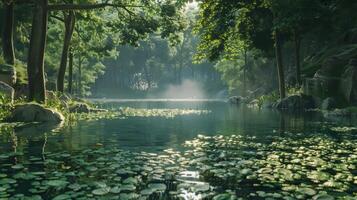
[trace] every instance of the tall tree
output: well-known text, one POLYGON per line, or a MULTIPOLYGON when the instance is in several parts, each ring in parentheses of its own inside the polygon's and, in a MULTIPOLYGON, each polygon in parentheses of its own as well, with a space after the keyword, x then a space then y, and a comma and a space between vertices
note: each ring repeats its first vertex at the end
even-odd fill
POLYGON ((6 63, 11 64, 9 65, 14 65, 15 61, 15 57, 13 40, 14 20, 14 0, 3 0, 4 10, 3 24, 2 41, 3 55, 6 63))
POLYGON ((44 58, 46 42, 47 31, 48 15, 47 8, 48 4, 48 0, 39 0, 35 2, 33 13, 32 29, 31 34, 30 44, 28 58, 28 65, 27 69, 28 75, 28 82, 29 92, 28 101, 35 101, 43 103, 46 103, 45 81, 44 74, 44 58))
POLYGON ((64 82, 66 69, 67 67, 70 45, 73 33, 75 26, 75 15, 74 11, 63 12, 64 16, 64 19, 65 29, 63 45, 61 58, 57 81, 57 90, 60 92, 64 92, 64 82))
MULTIPOLYGON (((174 5, 169 2, 165 2, 161 4, 154 1, 133 1, 129 3, 111 3, 107 1, 103 1, 102 3, 70 4, 56 4, 48 5, 48 1, 42 0, 36 2, 35 7, 34 18, 32 26, 31 42, 29 55, 28 68, 28 72, 30 89, 29 99, 44 102, 46 98, 45 95, 45 90, 43 68, 44 49, 46 41, 46 30, 48 21, 47 16, 49 11, 63 11, 86 10, 112 8, 112 11, 117 11, 119 17, 116 21, 111 14, 107 13, 107 17, 118 23, 112 23, 111 26, 118 30, 122 31, 120 35, 120 41, 126 43, 135 45, 137 41, 146 37, 148 33, 156 32, 160 26, 164 27, 161 31, 164 37, 170 37, 174 35, 172 33, 180 29, 180 23, 166 23, 177 20, 178 13, 174 5), (130 16, 122 21, 118 20, 126 15, 130 16), (123 11, 124 13, 118 12, 119 11, 123 11)), ((68 53, 66 54, 68 58, 68 53)))

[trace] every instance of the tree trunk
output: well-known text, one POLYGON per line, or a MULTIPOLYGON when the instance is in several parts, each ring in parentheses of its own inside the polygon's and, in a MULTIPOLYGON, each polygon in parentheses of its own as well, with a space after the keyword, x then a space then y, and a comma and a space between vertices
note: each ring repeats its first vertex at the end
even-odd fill
POLYGON ((29 92, 28 101, 36 101, 42 103, 46 103, 45 85, 44 70, 44 58, 46 42, 47 27, 48 19, 48 14, 47 10, 48 0, 38 0, 36 2, 33 14, 32 29, 31 34, 29 51, 28 58, 28 64, 27 68, 28 76, 28 82, 29 92))
POLYGON ((69 11, 69 13, 67 16, 65 13, 65 31, 64 40, 61 58, 60 66, 58 74, 57 83, 57 89, 59 92, 63 92, 64 90, 64 83, 66 68, 67 66, 68 54, 70 46, 71 39, 72 37, 75 24, 75 16, 73 11, 69 11))
POLYGON ((302 81, 301 80, 300 62, 300 48, 301 40, 296 30, 294 34, 295 51, 295 55, 296 71, 296 79, 298 86, 301 86, 302 81))
POLYGON ((82 84, 81 80, 82 76, 82 71, 81 66, 82 68, 81 64, 82 66, 82 59, 80 54, 79 52, 78 59, 78 78, 77 76, 78 80, 77 78, 78 84, 77 82, 78 88, 77 87, 78 91, 78 94, 81 98, 82 94, 82 84))
POLYGON ((69 56, 69 67, 68 82, 68 90, 69 94, 72 94, 72 90, 73 78, 73 53, 70 49, 69 56))
POLYGON ((277 67, 279 83, 279 87, 280 99, 286 98, 285 97, 285 84, 284 75, 284 71, 281 47, 281 37, 279 32, 277 31, 276 30, 274 35, 275 43, 275 52, 277 67))
POLYGON ((13 1, 8 2, 10 3, 4 2, 4 19, 3 26, 2 41, 3 55, 6 63, 12 65, 14 65, 15 61, 14 47, 13 42, 13 35, 14 15, 14 5, 13 1))
POLYGON ((244 62, 243 77, 243 96, 246 96, 247 93, 246 88, 246 79, 247 63, 247 51, 248 50, 244 49, 244 62))

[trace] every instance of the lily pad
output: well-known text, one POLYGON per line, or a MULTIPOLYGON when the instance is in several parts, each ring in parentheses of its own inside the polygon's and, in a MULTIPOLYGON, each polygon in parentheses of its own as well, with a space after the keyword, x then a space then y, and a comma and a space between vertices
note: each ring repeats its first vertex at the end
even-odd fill
POLYGON ((100 196, 108 194, 110 192, 110 188, 109 187, 106 187, 102 188, 96 189, 92 191, 92 194, 100 196))

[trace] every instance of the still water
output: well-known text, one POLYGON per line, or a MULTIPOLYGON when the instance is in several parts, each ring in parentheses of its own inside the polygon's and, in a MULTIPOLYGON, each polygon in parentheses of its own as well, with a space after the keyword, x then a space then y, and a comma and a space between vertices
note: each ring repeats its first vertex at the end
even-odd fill
POLYGON ((2 126, 0 136, 0 199, 42 199, 202 199, 232 199, 236 198, 251 199, 311 199, 356 198, 357 184, 356 170, 357 156, 356 138, 353 121, 347 120, 337 122, 325 120, 319 113, 284 114, 271 110, 262 110, 232 105, 220 100, 186 100, 112 101, 108 100, 100 103, 100 107, 114 110, 126 107, 149 110, 161 109, 168 113, 172 110, 208 111, 201 113, 187 113, 169 117, 158 115, 137 116, 133 115, 117 118, 80 121, 70 125, 56 125, 34 124, 9 128, 2 126), (334 171, 337 166, 343 169, 334 171), (337 154, 332 156, 331 149, 337 154))

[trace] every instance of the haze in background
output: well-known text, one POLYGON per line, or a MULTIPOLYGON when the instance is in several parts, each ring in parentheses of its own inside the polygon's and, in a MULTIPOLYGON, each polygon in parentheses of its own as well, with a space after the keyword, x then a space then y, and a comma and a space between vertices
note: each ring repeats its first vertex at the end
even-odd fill
POLYGON ((207 96, 204 91, 204 89, 201 83, 193 80, 192 80, 187 79, 183 80, 181 84, 177 85, 178 84, 171 84, 167 86, 166 90, 156 95, 148 95, 147 98, 155 98, 176 99, 203 99, 207 98, 207 96))

